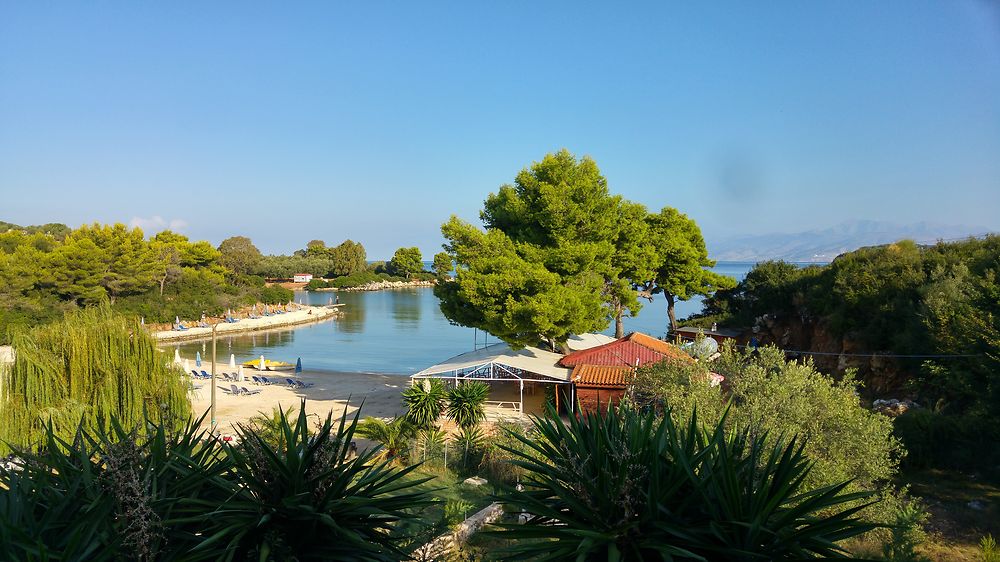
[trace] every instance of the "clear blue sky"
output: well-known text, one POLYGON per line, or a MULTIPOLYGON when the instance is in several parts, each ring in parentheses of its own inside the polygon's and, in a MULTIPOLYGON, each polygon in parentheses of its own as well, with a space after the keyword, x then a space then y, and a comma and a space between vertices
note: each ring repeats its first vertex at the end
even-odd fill
POLYGON ((216 241, 233 234, 249 235, 265 252, 290 252, 316 237, 334 244, 347 237, 364 242, 372 258, 386 258, 396 246, 416 244, 429 254, 441 244, 438 226, 453 213, 474 221, 485 196, 543 154, 563 147, 595 158, 615 191, 655 208, 671 204, 697 219, 709 240, 739 234, 805 230, 859 217, 904 223, 925 220, 1000 229, 1000 3, 988 0, 865 2, 610 3, 488 2, 281 2, 0 2, 0 220, 24 224, 90 221, 177 225, 192 238, 216 241))

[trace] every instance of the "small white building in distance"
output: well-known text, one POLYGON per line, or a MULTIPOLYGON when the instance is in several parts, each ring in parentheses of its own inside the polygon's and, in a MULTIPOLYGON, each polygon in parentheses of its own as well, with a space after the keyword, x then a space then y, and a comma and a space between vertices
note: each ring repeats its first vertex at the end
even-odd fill
POLYGON ((293 282, 298 283, 308 283, 313 279, 313 275, 308 273, 297 273, 293 275, 293 282))

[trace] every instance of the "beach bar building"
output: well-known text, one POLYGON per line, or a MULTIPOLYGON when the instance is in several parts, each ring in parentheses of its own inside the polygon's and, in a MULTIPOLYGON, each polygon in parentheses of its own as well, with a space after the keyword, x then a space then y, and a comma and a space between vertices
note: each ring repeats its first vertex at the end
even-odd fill
POLYGON ((693 361, 689 355, 675 346, 642 333, 634 332, 623 338, 566 355, 561 358, 559 364, 572 369, 570 381, 573 386, 573 394, 583 411, 599 411, 607 407, 609 403, 617 404, 624 396, 636 368, 671 358, 693 361))
POLYGON ((293 276, 293 283, 309 283, 313 279, 313 275, 309 273, 295 273, 293 276))
MULTIPOLYGON (((488 415, 501 417, 507 415, 522 416, 526 413, 540 413, 544 411, 546 396, 553 390, 556 410, 572 411, 575 400, 571 378, 572 369, 558 364, 564 355, 535 347, 513 350, 505 343, 497 343, 453 357, 439 364, 427 368, 411 376, 411 384, 420 384, 422 380, 433 378, 442 379, 455 385, 474 380, 482 381, 490 384, 490 396, 487 405, 488 415)), ((611 337, 600 334, 584 334, 571 337, 567 343, 570 349, 579 351, 614 341, 611 337)))

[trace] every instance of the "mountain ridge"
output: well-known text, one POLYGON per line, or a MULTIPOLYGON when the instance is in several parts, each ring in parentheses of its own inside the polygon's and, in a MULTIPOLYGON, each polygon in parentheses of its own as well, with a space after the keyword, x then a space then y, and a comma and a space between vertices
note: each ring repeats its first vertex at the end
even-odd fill
POLYGON ((890 243, 905 239, 913 240, 919 243, 931 244, 941 240, 952 240, 984 235, 990 232, 988 228, 959 225, 948 225, 925 221, 908 224, 900 224, 884 221, 857 219, 839 223, 830 227, 794 233, 774 233, 733 237, 709 242, 708 246, 711 258, 720 261, 756 261, 772 259, 800 262, 826 263, 832 261, 837 255, 863 247, 890 243))

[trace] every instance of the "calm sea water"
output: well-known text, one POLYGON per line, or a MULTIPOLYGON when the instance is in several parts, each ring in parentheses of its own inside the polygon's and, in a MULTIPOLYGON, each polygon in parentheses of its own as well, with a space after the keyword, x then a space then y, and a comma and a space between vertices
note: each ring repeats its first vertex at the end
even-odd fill
MULTIPOLYGON (((219 362, 228 362, 230 354, 234 354, 238 362, 259 358, 262 354, 271 359, 294 362, 301 357, 305 369, 316 369, 408 375, 453 356, 473 349, 476 344, 495 343, 495 339, 473 329, 451 325, 443 315, 430 287, 374 292, 296 292, 295 300, 308 304, 322 305, 339 294, 344 314, 336 320, 271 332, 222 337, 218 342, 219 362)), ((637 317, 625 319, 625 332, 638 331, 657 336, 663 336, 667 326, 666 300, 658 294, 652 303, 646 303, 637 317)), ((754 264, 743 262, 721 262, 713 270, 741 280, 754 264)), ((194 357, 197 351, 205 358, 211 351, 211 343, 196 342, 179 345, 183 357, 194 357)), ((701 311, 701 298, 676 304, 678 319, 701 311)), ((613 325, 605 333, 613 335, 613 325)))

